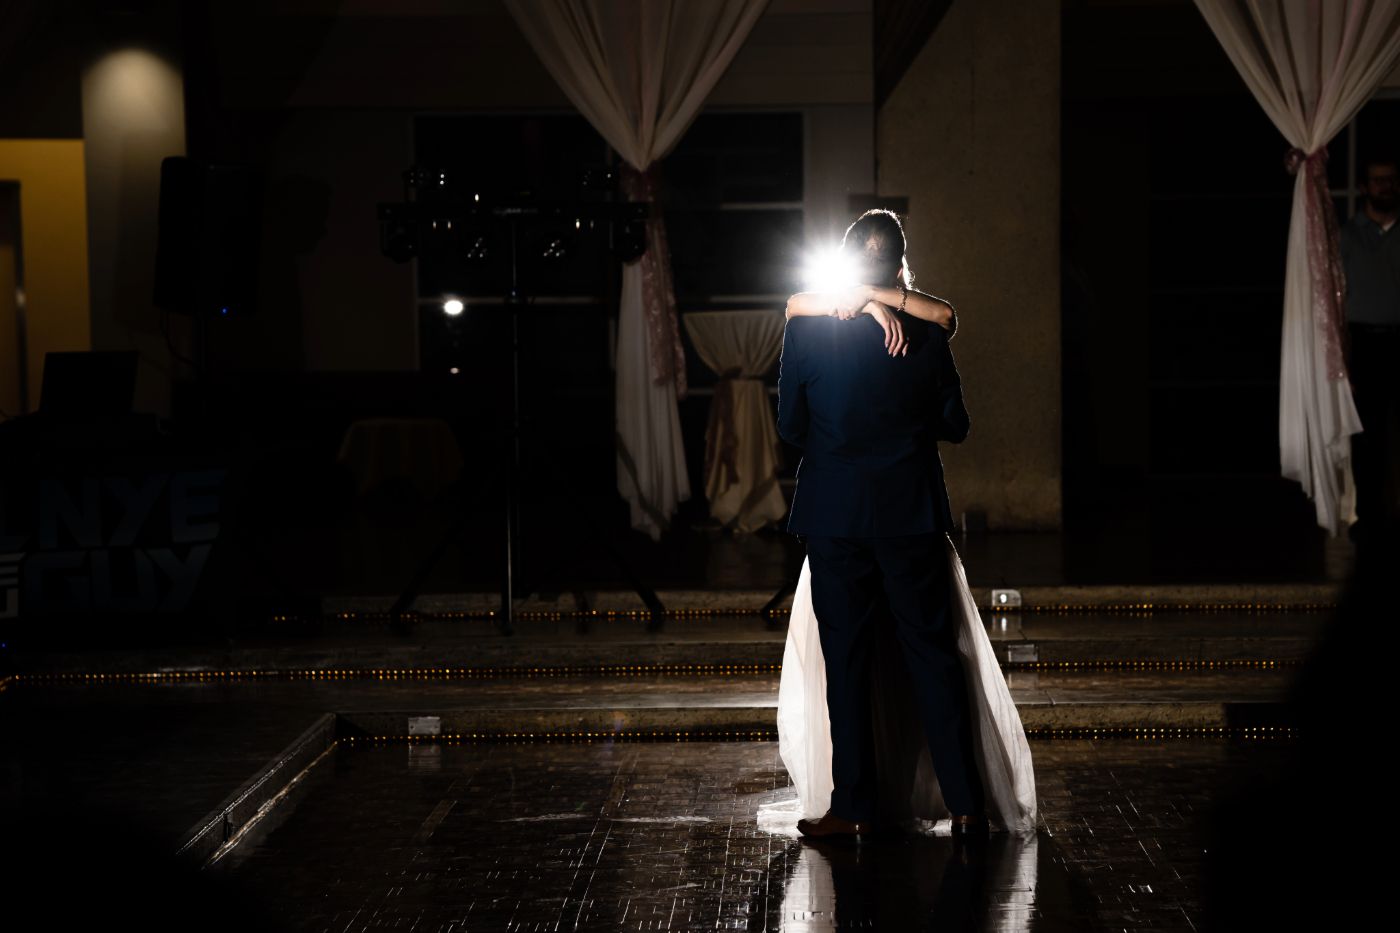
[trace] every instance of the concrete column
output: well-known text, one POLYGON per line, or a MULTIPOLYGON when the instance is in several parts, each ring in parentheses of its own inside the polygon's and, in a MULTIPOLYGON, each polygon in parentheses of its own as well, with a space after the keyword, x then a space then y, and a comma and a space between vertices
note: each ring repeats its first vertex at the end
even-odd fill
POLYGON ((829 250, 839 245, 846 228, 854 219, 849 209, 849 196, 873 192, 873 106, 866 104, 816 105, 805 107, 806 156, 804 168, 804 222, 806 245, 809 252, 829 250))
MULTIPOLYGON (((83 72, 81 84, 88 216, 92 349, 140 351, 135 409, 169 416, 174 362, 160 333, 158 313, 152 301, 158 213, 160 165, 164 157, 185 155, 185 130, 183 84, 177 55, 159 42, 143 37, 129 41, 108 40, 95 52, 83 72)), ((174 327, 184 336, 187 322, 175 320, 174 327)))
POLYGON ((909 196, 909 261, 919 289, 949 300, 959 312, 960 328, 953 346, 973 424, 968 440, 960 446, 942 445, 955 518, 965 509, 985 510, 993 530, 1055 530, 1062 525, 1059 282, 1060 127, 1060 0, 957 0, 877 116, 878 193, 883 196, 909 196))

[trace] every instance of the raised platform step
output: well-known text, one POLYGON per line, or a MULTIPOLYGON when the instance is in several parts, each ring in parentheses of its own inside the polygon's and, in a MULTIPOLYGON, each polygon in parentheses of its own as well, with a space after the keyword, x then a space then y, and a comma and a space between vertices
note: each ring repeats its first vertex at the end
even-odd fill
MULTIPOLYGON (((1108 609, 1254 607, 1316 608, 1337 605, 1345 591, 1342 582, 1312 583, 1167 585, 1028 586, 1018 588, 1024 609, 1108 609)), ((515 602, 514 610, 520 613, 571 614, 587 611, 602 613, 643 613, 647 608, 638 595, 630 590, 533 595, 515 602)), ((660 590, 656 594, 669 612, 754 612, 766 606, 776 593, 768 590, 660 590)), ((500 607, 500 596, 494 593, 422 594, 410 605, 410 612, 431 616, 480 615, 496 612, 500 607)), ((392 595, 374 597, 360 596, 322 597, 320 610, 327 618, 386 614, 397 598, 392 595)), ((972 588, 979 606, 993 608, 992 588, 972 588)), ((779 604, 782 609, 790 608, 792 600, 790 593, 779 604)))
MULTIPOLYGON (((399 737, 427 730, 444 736, 720 732, 773 732, 776 728, 778 673, 748 673, 734 675, 653 674, 630 677, 584 677, 494 678, 466 683, 447 678, 426 691, 407 680, 365 691, 352 684, 328 688, 323 696, 355 734, 399 737), (410 706, 385 702, 410 697, 418 701, 410 706)), ((1008 672, 1008 686, 1027 729, 1134 728, 1223 728, 1275 723, 1297 668, 1283 667, 1170 670, 1069 670, 1008 672)))
MULTIPOLYGON (((658 631, 649 631, 645 620, 629 617, 521 620, 513 636, 500 636, 490 619, 428 619, 403 632, 385 623, 359 620, 273 629, 225 644, 77 652, 16 650, 14 667, 19 673, 66 674, 323 670, 327 671, 557 668, 588 669, 608 667, 669 668, 781 665, 786 635, 782 621, 749 615, 666 617, 658 631)), ((1304 659, 1330 615, 1323 611, 1264 612, 1012 613, 987 611, 983 620, 1003 662, 1013 664, 1072 665, 1093 663, 1295 661, 1304 659)))
MULTIPOLYGON (((16 678, 5 691, 6 715, 0 723, 0 736, 24 779, 2 796, 6 807, 33 807, 36 799, 58 806, 81 796, 133 815, 197 865, 215 857, 262 822, 275 826, 275 801, 294 799, 298 780, 337 738, 409 737, 505 740, 622 736, 644 740, 692 738, 774 738, 779 675, 775 670, 721 674, 637 672, 607 676, 549 675, 402 676, 387 671, 373 677, 174 676, 158 679, 116 677, 16 678)), ((1026 729, 1037 737, 1094 730, 1151 730, 1150 735, 1179 735, 1194 729, 1285 730, 1294 725, 1282 701, 1301 668, 1295 665, 1176 669, 1014 670, 1006 678, 1026 729)), ((434 750, 413 746, 406 751, 411 771, 417 754, 429 762, 434 750)))
MULTIPOLYGON (((408 675, 389 672, 371 677, 193 677, 162 680, 104 678, 71 680, 19 679, 9 695, 17 704, 94 702, 132 704, 207 702, 263 704, 337 714, 353 735, 402 736, 413 734, 492 735, 723 732, 770 732, 775 729, 780 675, 776 670, 727 673, 638 671, 624 675, 408 675)), ((1293 665, 1176 669, 1048 669, 1007 671, 1007 684, 1028 729, 1240 726, 1253 712, 1281 705, 1299 668, 1293 665)))
MULTIPOLYGON (((340 718, 351 736, 409 736, 411 724, 429 722, 433 731, 416 733, 468 738, 502 736, 535 737, 593 735, 603 739, 610 735, 647 733, 690 734, 776 735, 776 704, 758 706, 722 705, 646 705, 576 706, 542 709, 432 709, 340 712, 340 718)), ((1222 702, 1200 701, 1192 702, 1092 702, 1055 705, 1017 704, 1026 730, 1165 728, 1236 728, 1263 725, 1291 725, 1282 703, 1265 701, 1222 702)))

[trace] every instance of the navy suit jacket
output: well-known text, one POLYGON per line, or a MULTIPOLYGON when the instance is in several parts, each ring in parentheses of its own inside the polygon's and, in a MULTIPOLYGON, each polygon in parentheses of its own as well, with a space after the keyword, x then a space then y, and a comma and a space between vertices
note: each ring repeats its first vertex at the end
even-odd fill
POLYGON ((902 313, 900 319, 909 342, 908 354, 894 359, 884 347, 883 330, 869 314, 847 322, 828 316, 792 317, 786 325, 781 362, 778 429, 784 440, 804 449, 788 530, 794 534, 836 537, 885 537, 950 531, 954 529, 937 441, 961 442, 969 431, 969 418, 945 330, 902 313))

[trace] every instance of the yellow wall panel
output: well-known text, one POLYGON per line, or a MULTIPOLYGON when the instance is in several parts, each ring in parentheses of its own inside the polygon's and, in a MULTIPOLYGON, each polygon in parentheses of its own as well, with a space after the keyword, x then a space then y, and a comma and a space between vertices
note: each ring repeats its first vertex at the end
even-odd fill
MULTIPOLYGON (((0 139, 0 180, 19 182, 26 307, 30 407, 37 408, 45 353, 53 351, 85 351, 90 349, 88 256, 84 152, 82 140, 30 140, 0 139)), ((17 361, 3 359, 0 366, 13 371, 17 361)))

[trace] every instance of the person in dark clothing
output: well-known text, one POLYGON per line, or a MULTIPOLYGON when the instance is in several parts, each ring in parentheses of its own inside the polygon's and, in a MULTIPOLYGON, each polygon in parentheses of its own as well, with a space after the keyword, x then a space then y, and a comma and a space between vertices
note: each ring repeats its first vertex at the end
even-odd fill
POLYGON ((1348 369, 1355 402, 1364 432, 1352 436, 1352 462, 1357 494, 1356 510, 1359 521, 1348 530, 1355 541, 1369 528, 1395 517, 1397 484, 1400 408, 1400 235, 1395 229, 1400 193, 1400 172, 1393 156, 1373 156, 1362 160, 1358 167, 1364 205, 1341 230, 1341 249, 1347 285, 1346 305, 1350 342, 1348 369))
POLYGON ((975 762, 966 680, 957 649, 946 549, 953 522, 937 443, 961 443, 970 428, 962 387, 948 344, 953 309, 944 301, 909 290, 903 229, 894 214, 872 210, 847 231, 843 249, 853 261, 856 285, 840 295, 802 294, 791 298, 781 361, 778 426, 782 438, 804 450, 788 530, 806 538, 812 597, 825 665, 834 786, 827 815, 797 822, 806 836, 862 836, 871 831, 877 801, 876 750, 871 714, 872 634, 885 596, 914 685, 934 770, 958 835, 985 831, 984 790, 975 762))

